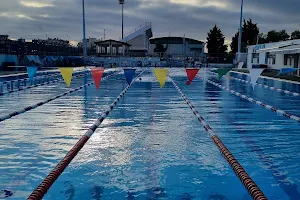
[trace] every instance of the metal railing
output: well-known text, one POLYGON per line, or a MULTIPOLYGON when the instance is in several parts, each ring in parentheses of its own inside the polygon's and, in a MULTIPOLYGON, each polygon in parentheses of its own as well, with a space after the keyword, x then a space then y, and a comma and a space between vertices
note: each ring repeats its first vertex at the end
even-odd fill
POLYGON ((137 31, 146 26, 151 26, 151 22, 146 22, 133 29, 126 35, 124 33, 124 38, 132 34, 137 31))

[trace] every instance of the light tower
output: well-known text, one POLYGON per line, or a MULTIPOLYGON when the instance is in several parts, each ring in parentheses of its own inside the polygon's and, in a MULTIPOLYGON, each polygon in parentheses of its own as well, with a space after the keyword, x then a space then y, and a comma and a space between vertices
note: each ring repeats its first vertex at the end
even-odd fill
POLYGON ((122 6, 122 40, 124 35, 123 28, 123 6, 125 2, 124 1, 126 0, 119 0, 119 4, 123 5, 122 6))

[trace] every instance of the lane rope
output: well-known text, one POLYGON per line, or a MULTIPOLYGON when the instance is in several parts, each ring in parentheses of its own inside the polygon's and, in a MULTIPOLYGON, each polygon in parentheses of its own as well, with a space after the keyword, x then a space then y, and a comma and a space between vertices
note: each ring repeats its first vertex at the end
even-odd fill
MULTIPOLYGON (((72 89, 64 93, 62 93, 56 96, 52 97, 51 98, 40 102, 35 104, 13 112, 0 117, 0 122, 2 122, 13 117, 21 114, 34 109, 45 104, 50 102, 54 100, 72 93, 81 89, 85 87, 87 87, 94 84, 94 82, 89 82, 91 83, 88 83, 79 87, 72 89)), ((102 78, 101 80, 104 80, 110 77, 114 76, 120 72, 115 72, 117 73, 114 73, 102 78)))
POLYGON ((233 170, 254 200, 267 200, 266 196, 264 194, 256 184, 251 178, 240 164, 229 150, 224 144, 221 140, 212 129, 206 122, 202 116, 199 113, 194 106, 188 99, 173 80, 170 76, 170 79, 172 83, 181 96, 188 105, 200 122, 205 130, 209 135, 223 156, 230 165, 233 170))
MULTIPOLYGON (((294 92, 287 90, 286 90, 279 88, 275 88, 275 87, 262 84, 258 83, 254 83, 255 85, 270 89, 271 90, 277 91, 280 92, 287 94, 290 94, 294 96, 300 96, 300 93, 294 92)), ((241 79, 237 78, 227 75, 226 76, 227 78, 235 80, 249 84, 252 84, 250 83, 252 82, 248 81, 241 79)), ((216 74, 218 73, 212 72, 210 73, 216 74)))
POLYGON ((280 109, 275 108, 270 105, 264 103, 260 101, 254 99, 235 91, 225 87, 210 80, 204 78, 198 75, 197 76, 197 77, 215 86, 225 90, 239 97, 247 100, 251 102, 261 106, 267 109, 277 113, 283 116, 296 121, 299 122, 300 122, 300 118, 297 116, 287 113, 287 112, 280 109))
POLYGON ((52 185, 63 172, 65 169, 78 153, 81 149, 86 143, 96 130, 113 109, 128 90, 136 81, 147 69, 145 69, 132 81, 130 85, 127 86, 107 109, 94 123, 89 129, 78 141, 66 155, 56 166, 41 183, 32 193, 27 199, 28 200, 38 200, 42 199, 44 195, 45 195, 52 185))
MULTIPOLYGON (((36 87, 50 84, 58 82, 62 80, 63 79, 55 79, 57 80, 48 81, 40 83, 33 85, 31 85, 19 88, 16 90, 12 90, 5 92, 0 92, 0 96, 6 95, 7 94, 11 94, 15 92, 17 92, 24 91, 24 90, 36 87)), ((75 75, 74 78, 76 78, 88 75, 91 73, 88 71, 83 71, 79 72, 74 72, 79 75, 75 75), (81 73, 84 72, 84 74, 79 74, 77 73, 81 73)), ((50 78, 50 76, 46 77, 49 78, 50 78)))

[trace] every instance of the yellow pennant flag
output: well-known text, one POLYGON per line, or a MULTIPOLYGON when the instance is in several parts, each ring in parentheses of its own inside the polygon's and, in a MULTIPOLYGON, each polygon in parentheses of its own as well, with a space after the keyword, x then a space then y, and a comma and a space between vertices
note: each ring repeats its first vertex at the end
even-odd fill
POLYGON ((67 68, 59 68, 60 71, 62 75, 64 80, 68 87, 70 87, 71 82, 72 78, 73 68, 69 68, 69 67, 67 68))
POLYGON ((168 73, 168 69, 154 69, 154 72, 156 77, 160 84, 161 89, 163 87, 164 87, 166 79, 167 73, 168 73))

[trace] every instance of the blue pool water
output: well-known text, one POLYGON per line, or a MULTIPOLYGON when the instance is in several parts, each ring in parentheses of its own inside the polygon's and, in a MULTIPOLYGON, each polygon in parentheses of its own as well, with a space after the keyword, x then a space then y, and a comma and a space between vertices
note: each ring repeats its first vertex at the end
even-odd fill
MULTIPOLYGON (((49 200, 64 199, 68 200, 129 199, 165 199, 186 200, 190 199, 209 200, 249 200, 250 196, 192 112, 172 84, 168 80, 164 88, 160 88, 150 68, 142 75, 142 79, 135 82, 122 99, 43 198, 49 200)), ((235 96, 197 78, 189 85, 184 85, 187 80, 185 69, 170 69, 169 74, 224 143, 268 198, 274 200, 300 200, 300 194, 300 146, 299 123, 270 111, 260 106, 235 96)), ((9 190, 14 194, 6 199, 25 199, 40 183, 94 122, 99 115, 107 108, 127 85, 122 73, 102 82, 99 91, 93 85, 0 123, 0 190, 9 190)), ((248 84, 225 78, 219 80, 211 74, 201 71, 200 75, 248 96, 300 117, 300 98, 259 87, 254 89, 248 84)), ((62 81, 58 83, 42 86, 9 95, 1 96, 0 101, 1 116, 44 100, 69 90, 62 81)), ((300 92, 299 86, 272 80, 260 79, 259 83, 300 92)), ((92 81, 91 75, 84 78, 74 78, 71 87, 75 88, 92 81)), ((245 80, 250 77, 232 72, 231 75, 245 80)))

